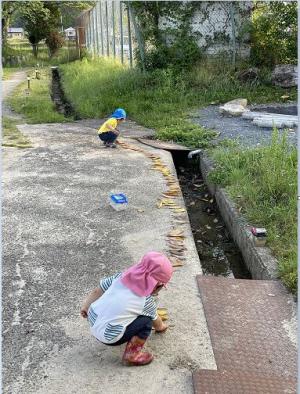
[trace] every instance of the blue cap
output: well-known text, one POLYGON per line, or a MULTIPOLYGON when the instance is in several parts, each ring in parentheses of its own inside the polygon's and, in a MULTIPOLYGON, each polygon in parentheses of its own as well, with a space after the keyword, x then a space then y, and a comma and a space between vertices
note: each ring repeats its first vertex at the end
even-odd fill
POLYGON ((126 111, 124 109, 120 108, 119 108, 114 111, 114 113, 110 116, 113 118, 119 119, 122 118, 126 119, 126 111))

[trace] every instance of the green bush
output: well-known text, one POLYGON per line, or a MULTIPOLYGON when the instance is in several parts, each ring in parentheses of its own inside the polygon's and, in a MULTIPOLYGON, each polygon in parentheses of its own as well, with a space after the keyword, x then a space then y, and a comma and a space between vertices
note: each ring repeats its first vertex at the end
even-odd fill
MULTIPOLYGON (((193 37, 186 34, 182 34, 179 36, 175 37, 174 41, 167 45, 164 43, 160 43, 155 47, 150 50, 146 51, 145 58, 145 68, 150 71, 157 69, 166 69, 171 67, 175 71, 181 71, 186 69, 190 69, 202 58, 202 53, 193 37)), ((142 66, 139 52, 137 49, 136 59, 141 70, 142 66)))
POLYGON ((60 48, 62 48, 65 42, 64 38, 61 35, 58 31, 51 31, 47 37, 45 41, 50 53, 50 57, 53 57, 57 52, 60 48))
POLYGON ((282 2, 272 1, 268 3, 258 2, 252 16, 251 43, 251 60, 254 64, 270 66, 281 63, 297 63, 297 2, 282 2))

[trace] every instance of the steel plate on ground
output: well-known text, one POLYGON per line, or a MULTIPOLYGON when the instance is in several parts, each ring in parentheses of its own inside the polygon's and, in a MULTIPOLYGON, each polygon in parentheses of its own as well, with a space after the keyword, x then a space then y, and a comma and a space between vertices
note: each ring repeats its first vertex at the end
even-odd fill
POLYGON ((196 394, 285 394, 292 394, 296 393, 296 379, 292 378, 284 378, 272 375, 267 375, 243 371, 226 371, 204 370, 201 370, 194 372, 193 377, 194 390, 196 394))
POLYGON ((297 377, 297 348, 295 335, 296 313, 293 298, 279 281, 249 280, 242 280, 225 278, 207 277, 199 275, 197 279, 207 321, 218 370, 238 370, 247 372, 260 373, 286 377, 297 377))

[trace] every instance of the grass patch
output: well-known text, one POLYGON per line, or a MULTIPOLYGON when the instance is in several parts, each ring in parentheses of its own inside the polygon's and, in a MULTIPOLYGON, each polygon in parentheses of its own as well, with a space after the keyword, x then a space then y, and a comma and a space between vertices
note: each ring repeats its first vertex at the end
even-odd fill
POLYGON ((41 79, 39 80, 34 78, 35 73, 31 73, 30 94, 27 96, 25 92, 27 89, 27 82, 21 83, 7 100, 9 104, 14 110, 16 112, 25 115, 27 123, 46 123, 65 122, 71 120, 56 112, 54 104, 51 99, 50 94, 50 69, 41 69, 41 79))
POLYGON ((15 66, 24 67, 35 67, 38 63, 41 68, 50 65, 56 65, 73 61, 79 58, 79 53, 74 42, 70 42, 66 45, 59 49, 53 57, 49 57, 49 53, 48 49, 46 45, 40 42, 37 59, 33 54, 32 47, 27 39, 22 40, 8 40, 7 45, 3 48, 2 55, 5 65, 15 67, 15 66))
POLYGON ((20 132, 16 126, 18 122, 8 117, 3 117, 2 120, 2 125, 3 135, 2 146, 11 147, 24 148, 28 148, 32 147, 32 146, 29 140, 20 132))
POLYGON ((297 148, 288 146, 286 135, 280 138, 276 129, 273 133, 272 142, 269 146, 245 149, 240 146, 219 147, 212 151, 212 156, 217 164, 216 168, 210 175, 210 180, 224 187, 240 209, 243 214, 252 225, 266 228, 268 232, 268 244, 279 261, 279 272, 283 281, 291 291, 295 293, 297 289, 297 210, 296 206, 297 194, 297 148))
POLYGON ((296 99, 296 90, 292 89, 288 91, 270 85, 268 81, 255 83, 242 83, 237 80, 233 71, 223 63, 217 62, 204 63, 195 67, 192 71, 180 74, 170 70, 158 70, 144 74, 136 69, 130 69, 111 59, 82 60, 59 66, 63 73, 63 82, 65 91, 68 98, 73 104, 76 110, 82 117, 91 118, 107 116, 117 107, 122 107, 126 109, 130 118, 147 127, 155 129, 157 138, 180 142, 192 147, 207 147, 214 134, 202 127, 193 125, 187 120, 191 111, 207 105, 212 102, 219 103, 238 97, 246 97, 250 103, 262 103, 274 101, 282 101, 280 97, 284 94, 288 93, 292 99, 296 99))

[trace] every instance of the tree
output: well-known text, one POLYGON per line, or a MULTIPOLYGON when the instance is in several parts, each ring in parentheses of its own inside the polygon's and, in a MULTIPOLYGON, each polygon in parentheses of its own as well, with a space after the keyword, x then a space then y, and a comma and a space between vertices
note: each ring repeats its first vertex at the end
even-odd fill
POLYGON ((59 9, 61 14, 63 26, 66 28, 69 27, 74 26, 76 22, 76 19, 82 11, 91 8, 95 5, 95 1, 69 1, 65 2, 63 1, 59 3, 59 9))
POLYGON ((62 47, 64 43, 64 39, 61 34, 57 31, 50 31, 46 39, 46 44, 49 50, 50 56, 51 57, 55 55, 58 50, 58 49, 62 47))
POLYGON ((3 43, 5 46, 7 35, 7 29, 11 22, 12 21, 16 21, 19 27, 23 27, 30 43, 31 43, 34 54, 36 58, 38 54, 38 45, 41 40, 46 39, 50 54, 53 54, 54 46, 60 46, 62 41, 57 37, 57 31, 60 26, 62 16, 74 22, 76 17, 79 15, 82 10, 92 7, 96 3, 93 1, 71 1, 67 2, 61 1, 45 1, 36 0, 23 2, 13 1, 6 1, 2 2, 2 31, 3 43))
POLYGON ((37 1, 29 1, 22 3, 21 16, 28 39, 32 46, 34 55, 36 58, 38 54, 38 45, 40 41, 48 37, 51 31, 56 29, 59 25, 59 17, 60 15, 57 2, 37 1))
POLYGON ((257 2, 252 17, 251 46, 251 53, 252 61, 257 65, 272 65, 280 63, 297 63, 297 2, 274 2, 269 3, 257 2))
POLYGON ((7 30, 10 24, 11 19, 13 15, 18 9, 19 8, 21 3, 12 1, 2 1, 2 42, 4 46, 5 46, 7 39, 7 30))

